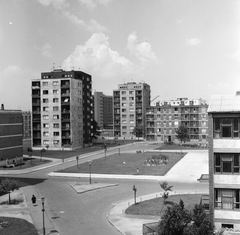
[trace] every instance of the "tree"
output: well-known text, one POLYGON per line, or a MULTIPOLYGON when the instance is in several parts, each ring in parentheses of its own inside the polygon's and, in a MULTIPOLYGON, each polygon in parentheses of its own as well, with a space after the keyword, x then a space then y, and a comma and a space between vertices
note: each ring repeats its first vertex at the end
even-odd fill
POLYGON ((92 140, 95 139, 97 139, 100 134, 101 133, 100 128, 98 125, 98 124, 94 119, 91 124, 92 127, 91 132, 91 136, 92 140))
POLYGON ((186 126, 182 125, 178 127, 175 132, 176 132, 177 136, 176 134, 176 138, 180 140, 182 142, 180 143, 187 141, 185 140, 189 139, 189 137, 188 128, 186 126))
POLYGON ((188 225, 191 221, 191 216, 189 212, 189 211, 184 208, 184 204, 182 200, 180 200, 179 204, 174 204, 170 207, 167 208, 160 221, 158 227, 158 235, 185 235, 184 230, 188 225))
POLYGON ((135 126, 133 130, 133 134, 137 137, 138 137, 138 140, 140 136, 141 138, 143 135, 143 126, 142 125, 138 125, 136 126, 135 126))
POLYGON ((168 181, 162 181, 164 182, 159 182, 160 187, 164 190, 163 195, 162 193, 162 197, 164 200, 164 205, 166 203, 166 199, 167 199, 169 195, 169 191, 172 191, 172 187, 174 186, 169 186, 167 182, 168 181))
POLYGON ((0 183, 0 192, 7 193, 9 194, 9 202, 7 203, 11 204, 11 200, 10 193, 14 191, 14 190, 18 190, 19 189, 18 182, 17 180, 9 178, 4 178, 6 179, 2 179, 0 183))

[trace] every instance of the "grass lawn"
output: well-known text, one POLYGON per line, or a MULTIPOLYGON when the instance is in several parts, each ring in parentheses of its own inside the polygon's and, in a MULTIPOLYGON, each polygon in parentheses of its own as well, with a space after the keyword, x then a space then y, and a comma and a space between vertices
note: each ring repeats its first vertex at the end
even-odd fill
POLYGON ((136 205, 133 205, 126 209, 125 213, 128 214, 139 215, 143 215, 160 216, 164 212, 167 207, 172 205, 174 203, 179 203, 180 199, 182 199, 187 210, 192 211, 194 207, 195 204, 199 204, 201 199, 202 195, 198 194, 185 194, 181 195, 171 195, 167 200, 165 206, 163 203, 163 199, 160 197, 145 201, 137 203, 136 205))
POLYGON ((0 234, 9 235, 17 235, 21 234, 28 235, 38 235, 38 232, 34 226, 34 225, 23 219, 8 217, 0 217, 0 234), (3 224, 2 222, 7 222, 7 224, 5 228, 1 228, 3 224))
MULTIPOLYGON (((157 175, 161 176, 166 174, 185 154, 173 153, 167 153, 160 153, 168 156, 168 160, 167 164, 162 164, 158 166, 147 166, 143 164, 147 159, 152 157, 154 155, 160 155, 157 153, 142 153, 138 154, 134 153, 125 153, 120 155, 116 154, 111 155, 106 157, 106 160, 104 157, 99 159, 93 160, 91 164, 91 172, 98 174, 117 174, 140 175, 157 175), (137 167, 140 170, 137 173, 137 167)), ((79 165, 77 169, 77 166, 76 166, 60 170, 60 172, 83 173, 89 173, 89 162, 84 163, 79 165)))
POLYGON ((41 158, 25 158, 24 156, 23 161, 24 164, 15 166, 15 167, 10 168, 6 168, 2 167, 0 169, 4 171, 5 170, 16 170, 23 169, 27 168, 41 165, 47 163, 51 162, 52 161, 48 160, 41 159, 41 162, 40 159, 41 158))

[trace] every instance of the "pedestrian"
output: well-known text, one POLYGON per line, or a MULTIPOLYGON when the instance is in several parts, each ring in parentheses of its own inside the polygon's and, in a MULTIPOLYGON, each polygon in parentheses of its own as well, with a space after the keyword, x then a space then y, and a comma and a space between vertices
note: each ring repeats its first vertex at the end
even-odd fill
POLYGON ((34 196, 33 194, 31 199, 33 204, 37 203, 36 202, 36 199, 35 194, 34 196))

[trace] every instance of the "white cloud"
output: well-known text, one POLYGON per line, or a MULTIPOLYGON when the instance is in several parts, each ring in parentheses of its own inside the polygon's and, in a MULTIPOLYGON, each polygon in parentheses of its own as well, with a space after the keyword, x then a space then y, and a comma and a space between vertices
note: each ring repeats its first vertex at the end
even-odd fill
POLYGON ((186 45, 189 46, 194 46, 200 43, 202 41, 198 38, 193 38, 189 39, 186 39, 186 45))
POLYGON ((81 4, 86 6, 88 8, 92 10, 93 9, 97 7, 97 5, 105 5, 105 6, 109 4, 109 3, 113 1, 114 0, 78 0, 81 4))
POLYGON ((132 32, 128 37, 128 40, 127 47, 130 53, 132 54, 138 59, 142 62, 151 61, 159 62, 155 54, 152 50, 150 43, 147 42, 147 41, 140 43, 138 43, 136 32, 132 32))
POLYGON ((46 43, 42 46, 41 51, 43 56, 46 57, 51 58, 52 56, 51 49, 52 51, 52 46, 50 44, 46 43))
POLYGON ((85 29, 86 30, 93 33, 96 32, 103 32, 107 30, 107 28, 101 25, 97 22, 94 20, 90 20, 90 22, 88 23, 82 20, 78 19, 78 17, 74 15, 67 11, 63 11, 64 16, 69 19, 69 20, 75 24, 79 25, 85 29))
POLYGON ((88 71, 89 73, 94 74, 105 79, 107 79, 113 76, 121 74, 130 74, 134 72, 135 66, 131 61, 122 56, 117 52, 111 49, 109 45, 108 38, 105 34, 101 33, 94 33, 88 41, 83 45, 78 45, 75 50, 63 63, 62 67, 67 69, 71 69, 72 67, 79 68, 84 71, 88 71))
POLYGON ((39 0, 37 1, 43 5, 43 6, 47 6, 51 5, 55 8, 58 9, 62 9, 68 6, 68 2, 67 4, 66 0, 39 0))

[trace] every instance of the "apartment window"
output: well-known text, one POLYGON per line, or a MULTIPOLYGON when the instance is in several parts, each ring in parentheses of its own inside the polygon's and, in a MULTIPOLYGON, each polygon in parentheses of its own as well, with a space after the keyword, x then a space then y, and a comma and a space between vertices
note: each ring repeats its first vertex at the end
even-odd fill
POLYGON ((43 90, 43 95, 47 95, 48 94, 48 90, 43 90))
POLYGON ((48 99, 44 98, 46 99, 43 99, 43 103, 48 103, 48 99))
POLYGON ((54 145, 58 145, 59 144, 59 140, 54 140, 53 143, 54 145))
POLYGON ((239 210, 240 208, 240 190, 238 189, 215 189, 215 208, 220 209, 237 210, 239 210))
POLYGON ((43 107, 43 111, 48 111, 49 109, 49 107, 43 107))
POLYGON ((129 97, 129 100, 132 101, 134 100, 134 97, 129 97))
POLYGON ((47 123, 43 123, 43 128, 49 128, 49 124, 47 123))
POLYGON ((126 101, 126 97, 122 97, 122 101, 126 101))
POLYGON ((130 114, 129 116, 130 118, 134 118, 134 114, 130 114))
POLYGON ((235 173, 239 174, 240 172, 240 154, 219 153, 217 153, 213 156, 215 156, 215 173, 235 173))
POLYGON ((57 90, 53 90, 53 94, 59 94, 59 91, 57 90))
POLYGON ((59 111, 59 107, 58 106, 54 106, 53 109, 53 111, 59 111))
POLYGON ((59 99, 57 98, 53 98, 53 103, 58 103, 59 101, 59 99))
POLYGON ((56 119, 54 120, 59 119, 59 115, 53 115, 53 119, 56 119))
POLYGON ((126 103, 122 103, 122 106, 125 107, 126 105, 126 103))
POLYGON ((126 112, 126 109, 122 109, 122 112, 126 112))
POLYGON ((44 86, 48 86, 48 82, 43 82, 42 85, 44 86))
POLYGON ((57 86, 59 84, 58 81, 53 81, 52 85, 53 83, 53 86, 57 86))
POLYGON ((47 115, 43 115, 43 119, 46 120, 50 119, 49 118, 49 116, 47 115))
POLYGON ((49 145, 49 140, 43 140, 43 144, 45 145, 49 145))
POLYGON ((126 91, 122 91, 122 95, 125 95, 126 93, 126 91))
POLYGON ((129 94, 132 95, 133 93, 133 91, 129 91, 129 94))
POLYGON ((127 129, 127 126, 122 126, 122 129, 127 129))
POLYGON ((53 132, 54 137, 55 136, 59 136, 59 132, 53 132))
POLYGON ((239 137, 240 129, 240 119, 238 118, 215 118, 214 121, 214 137, 217 138, 234 138, 239 137))
POLYGON ((53 128, 59 128, 59 123, 54 123, 53 126, 53 128))
POLYGON ((128 122, 126 120, 122 120, 122 123, 126 124, 128 122))
POLYGON ((43 132, 43 136, 49 136, 49 132, 43 132))

